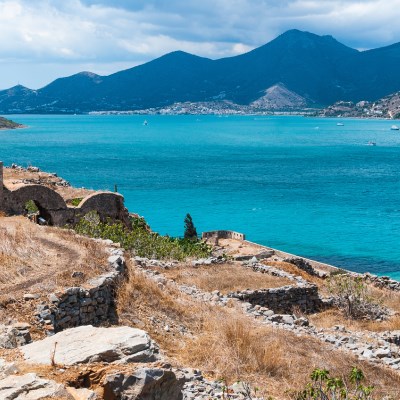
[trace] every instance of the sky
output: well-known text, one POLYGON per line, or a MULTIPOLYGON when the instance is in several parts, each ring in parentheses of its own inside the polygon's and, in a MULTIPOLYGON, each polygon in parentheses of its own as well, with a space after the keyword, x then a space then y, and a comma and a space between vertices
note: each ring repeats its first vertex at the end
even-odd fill
POLYGON ((241 54, 268 42, 288 29, 299 29, 322 35, 331 35, 344 44, 362 50, 384 46, 400 41, 400 0, 195 0, 0 0, 0 90, 19 84, 35 89, 42 87, 59 77, 72 75, 81 71, 89 71, 102 75, 106 75, 144 63, 172 51, 181 50, 213 59, 241 54))

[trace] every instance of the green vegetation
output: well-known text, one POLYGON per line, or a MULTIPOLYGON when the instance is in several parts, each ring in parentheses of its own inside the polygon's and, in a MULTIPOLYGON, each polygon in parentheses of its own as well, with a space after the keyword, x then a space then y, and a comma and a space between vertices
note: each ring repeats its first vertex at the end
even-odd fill
POLYGON ((39 210, 37 206, 33 200, 30 200, 25 203, 25 210, 26 210, 28 214, 34 214, 39 212, 39 210))
POLYGON ((325 369, 315 369, 311 375, 311 382, 307 384, 306 388, 300 392, 294 393, 294 399, 297 400, 372 400, 373 386, 364 386, 361 382, 365 380, 363 372, 360 369, 353 367, 349 375, 348 380, 343 379, 340 377, 330 377, 329 372, 325 369))
POLYGON ((376 319, 381 318, 387 314, 387 310, 377 301, 373 297, 369 288, 363 281, 361 277, 353 277, 349 275, 342 274, 338 274, 330 277, 328 281, 328 288, 334 299, 336 306, 341 309, 347 318, 358 319, 376 319))
POLYGON ((70 200, 70 204, 75 207, 79 206, 80 202, 84 199, 82 198, 75 198, 70 200))
POLYGON ((187 239, 197 239, 197 231, 194 225, 191 215, 188 213, 185 218, 184 223, 185 228, 184 233, 184 238, 187 239))
POLYGON ((143 218, 132 218, 132 230, 127 229, 121 222, 106 221, 108 222, 101 222, 97 212, 89 212, 74 227, 77 233, 88 236, 97 238, 108 239, 120 243, 123 248, 131 251, 133 255, 156 259, 167 259, 182 260, 193 257, 198 258, 206 257, 210 255, 211 249, 208 245, 201 241, 188 239, 174 238, 167 236, 162 236, 151 231, 143 218))

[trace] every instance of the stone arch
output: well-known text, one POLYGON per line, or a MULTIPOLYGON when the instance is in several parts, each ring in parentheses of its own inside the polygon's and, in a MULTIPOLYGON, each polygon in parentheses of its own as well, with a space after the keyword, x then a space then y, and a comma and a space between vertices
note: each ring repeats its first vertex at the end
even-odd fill
POLYGON ((26 214, 25 206, 28 201, 31 200, 35 203, 38 208, 41 215, 51 224, 58 224, 57 212, 64 210, 67 208, 64 200, 58 193, 51 189, 40 185, 26 185, 12 191, 7 191, 6 202, 6 208, 9 213, 14 214, 26 214))
POLYGON ((88 196, 82 200, 78 208, 76 208, 76 212, 83 215, 93 210, 97 211, 100 217, 103 221, 108 218, 115 220, 120 220, 125 223, 129 223, 129 216, 127 211, 124 205, 124 200, 123 196, 117 193, 109 192, 99 192, 88 196))

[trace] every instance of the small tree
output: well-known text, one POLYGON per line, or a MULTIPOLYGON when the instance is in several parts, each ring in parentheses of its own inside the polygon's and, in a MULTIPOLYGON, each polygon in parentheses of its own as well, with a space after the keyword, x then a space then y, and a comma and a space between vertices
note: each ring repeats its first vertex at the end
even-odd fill
POLYGON ((372 319, 372 320, 385 317, 389 311, 379 303, 381 302, 374 299, 368 286, 363 281, 361 277, 353 277, 346 274, 338 274, 330 277, 328 281, 328 289, 332 295, 336 306, 343 311, 347 318, 356 319, 372 319))
POLYGON ((197 239, 197 231, 194 225, 191 215, 188 213, 185 218, 184 223, 185 230, 184 231, 184 238, 187 239, 197 239))

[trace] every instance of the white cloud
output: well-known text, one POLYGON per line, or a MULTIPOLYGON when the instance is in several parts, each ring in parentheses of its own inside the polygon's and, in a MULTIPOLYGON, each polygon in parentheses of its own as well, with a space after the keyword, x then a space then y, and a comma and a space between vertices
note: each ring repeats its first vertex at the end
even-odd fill
POLYGON ((83 70, 85 66, 93 66, 93 72, 110 73, 119 65, 133 66, 174 50, 182 50, 206 57, 216 58, 240 54, 265 43, 288 29, 296 28, 320 34, 331 34, 344 43, 359 48, 371 48, 400 41, 400 0, 206 0, 198 1, 176 0, 136 0, 0 0, 0 53, 3 63, 0 87, 7 87, 16 81, 16 72, 31 68, 37 73, 18 78, 34 88, 42 85, 52 75, 33 67, 39 65, 60 65, 59 76, 83 70))

